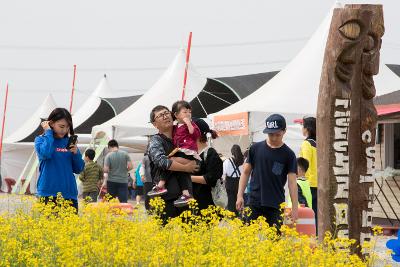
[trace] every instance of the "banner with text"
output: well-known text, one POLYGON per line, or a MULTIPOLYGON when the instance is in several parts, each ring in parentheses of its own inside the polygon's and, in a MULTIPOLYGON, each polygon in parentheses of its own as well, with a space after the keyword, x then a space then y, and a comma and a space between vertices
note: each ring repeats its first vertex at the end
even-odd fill
POLYGON ((214 116, 213 120, 214 128, 218 133, 219 136, 225 136, 229 135, 231 136, 248 135, 248 112, 244 112, 240 113, 214 116))

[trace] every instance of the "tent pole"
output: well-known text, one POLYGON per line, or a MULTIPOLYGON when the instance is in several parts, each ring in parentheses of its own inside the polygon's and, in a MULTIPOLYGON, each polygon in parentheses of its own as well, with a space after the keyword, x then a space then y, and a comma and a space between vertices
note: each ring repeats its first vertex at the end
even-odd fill
POLYGON ((74 96, 75 87, 76 71, 76 65, 74 65, 74 71, 73 78, 72 89, 70 101, 70 105, 69 110, 72 115, 73 98, 74 96))
POLYGON ((186 54, 186 62, 185 66, 184 77, 182 93, 182 100, 186 99, 185 98, 185 94, 186 86, 187 76, 188 66, 190 55, 191 44, 192 36, 192 32, 190 32, 189 36, 187 49, 186 54))
POLYGON ((8 83, 7 81, 6 88, 6 92, 4 106, 3 118, 2 123, 2 127, 0 139, 0 168, 1 166, 2 149, 3 143, 4 132, 5 126, 6 114, 8 98, 8 94, 9 86, 8 88, 8 83))
POLYGON ((252 125, 250 125, 251 118, 251 114, 252 113, 248 112, 248 126, 249 130, 248 128, 249 136, 249 147, 251 146, 253 142, 253 138, 254 132, 252 132, 250 128, 251 128, 252 125))

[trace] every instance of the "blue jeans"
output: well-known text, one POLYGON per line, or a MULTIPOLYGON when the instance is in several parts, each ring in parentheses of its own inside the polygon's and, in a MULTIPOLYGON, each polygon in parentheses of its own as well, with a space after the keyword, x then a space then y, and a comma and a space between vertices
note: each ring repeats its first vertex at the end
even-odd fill
POLYGON ((136 196, 136 193, 134 189, 130 186, 128 188, 128 197, 133 200, 135 200, 136 196))
POLYGON ((128 201, 128 183, 119 183, 108 181, 107 182, 107 192, 114 198, 118 198, 118 200, 122 203, 127 203, 128 201))

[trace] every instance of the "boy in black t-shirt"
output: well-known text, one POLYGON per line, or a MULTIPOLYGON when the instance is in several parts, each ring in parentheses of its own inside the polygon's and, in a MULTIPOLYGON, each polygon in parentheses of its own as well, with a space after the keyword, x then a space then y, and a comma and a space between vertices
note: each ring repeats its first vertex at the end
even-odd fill
POLYGON ((247 160, 243 167, 243 171, 240 179, 236 205, 237 210, 242 210, 244 206, 243 194, 247 184, 251 172, 252 178, 250 183, 249 204, 251 211, 250 220, 256 219, 260 216, 264 216, 270 225, 274 225, 279 229, 282 223, 280 207, 281 203, 285 202, 285 192, 284 187, 288 179, 289 192, 292 202, 292 211, 288 214, 294 222, 297 218, 298 201, 297 188, 297 163, 295 154, 283 141, 283 137, 286 131, 286 122, 284 117, 278 114, 273 114, 266 119, 266 127, 263 132, 269 135, 266 140, 253 144, 250 148, 247 160))

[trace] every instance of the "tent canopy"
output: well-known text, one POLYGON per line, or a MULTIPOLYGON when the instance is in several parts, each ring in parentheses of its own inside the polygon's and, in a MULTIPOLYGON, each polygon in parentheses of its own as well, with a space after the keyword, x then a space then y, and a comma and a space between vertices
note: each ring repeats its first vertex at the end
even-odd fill
POLYGON ((389 69, 393 71, 396 75, 400 77, 400 65, 392 64, 386 64, 389 69))
POLYGON ((113 118, 139 99, 140 95, 121 97, 115 97, 112 90, 106 75, 104 75, 97 87, 89 97, 82 105, 77 112, 73 114, 73 121, 76 133, 81 134, 90 134, 93 126, 103 123, 113 118))
MULTIPOLYGON (((127 108, 125 112, 101 125, 95 127, 92 134, 96 134, 99 131, 105 131, 108 135, 118 139, 135 136, 153 134, 156 132, 154 128, 149 122, 149 115, 152 108, 157 105, 163 105, 170 108, 174 102, 181 98, 183 83, 183 76, 185 65, 185 50, 181 49, 169 67, 157 82, 136 103, 127 108)), ((186 98, 193 107, 192 117, 205 117, 209 114, 216 112, 237 102, 255 91, 273 77, 278 72, 270 72, 230 77, 212 78, 203 78, 194 68, 192 64, 189 64, 188 73, 188 78, 186 90, 186 98)))
POLYGON ((239 101, 254 92, 271 79, 275 75, 279 72, 276 71, 274 72, 270 72, 238 76, 215 78, 208 78, 205 86, 201 92, 190 103, 193 109, 192 112, 193 117, 207 117, 209 114, 217 112, 239 101))
POLYGON ((274 71, 270 72, 259 73, 246 75, 227 77, 214 78, 214 79, 223 83, 234 90, 241 99, 246 97, 254 92, 258 89, 265 84, 276 75, 280 71, 274 71))
MULTIPOLYGON (((114 138, 122 138, 156 133, 155 129, 149 121, 149 116, 152 109, 157 105, 163 105, 170 108, 175 101, 181 99, 183 84, 183 78, 186 61, 186 54, 184 49, 180 49, 178 53, 168 68, 160 78, 143 96, 121 113, 112 119, 104 123, 93 128, 92 135, 100 131, 106 132, 107 135, 114 138)), ((191 64, 188 65, 188 76, 185 95, 186 99, 190 101, 197 96, 204 87, 207 80, 198 74, 191 64)))
POLYGON ((33 114, 30 118, 28 118, 24 124, 10 135, 4 139, 4 143, 28 142, 33 142, 36 136, 40 135, 42 131, 40 124, 42 121, 47 119, 50 114, 57 106, 51 94, 48 94, 43 102, 33 114))

